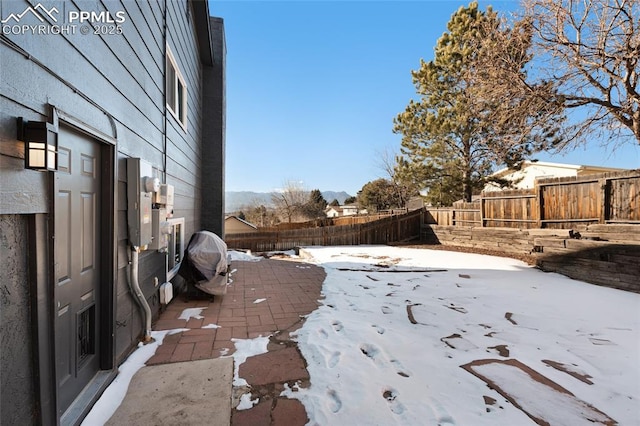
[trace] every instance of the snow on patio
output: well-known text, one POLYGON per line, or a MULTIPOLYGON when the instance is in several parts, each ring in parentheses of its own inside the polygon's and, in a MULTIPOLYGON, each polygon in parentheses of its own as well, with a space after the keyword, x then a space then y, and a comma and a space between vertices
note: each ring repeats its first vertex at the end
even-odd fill
POLYGON ((285 395, 302 400, 312 424, 495 425, 534 424, 534 419, 552 424, 640 424, 640 295, 592 285, 554 274, 544 273, 517 260, 453 252, 374 246, 308 248, 304 250, 328 273, 323 286, 322 306, 310 314, 297 334, 298 345, 307 362, 312 384, 308 389, 285 390, 285 395))

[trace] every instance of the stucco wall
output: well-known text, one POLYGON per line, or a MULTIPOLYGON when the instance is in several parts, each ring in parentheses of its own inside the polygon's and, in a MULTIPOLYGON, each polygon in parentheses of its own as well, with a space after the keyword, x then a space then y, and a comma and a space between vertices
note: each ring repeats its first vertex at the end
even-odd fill
POLYGON ((34 388, 33 351, 30 326, 31 306, 31 298, 29 280, 27 276, 27 225, 26 216, 12 215, 0 215, 0 252, 2 256, 0 263, 0 325, 0 356, 1 360, 0 375, 0 425, 22 425, 35 424, 37 417, 34 388))
MULTIPOLYGON (((123 11, 126 16, 121 35, 64 34, 43 36, 8 34, 8 43, 0 43, 0 60, 3 70, 0 88, 0 213, 3 217, 2 308, 2 425, 5 423, 4 399, 13 396, 12 407, 25 414, 34 397, 33 374, 23 368, 37 356, 30 345, 30 328, 28 283, 25 266, 29 260, 26 236, 26 223, 25 214, 49 214, 51 180, 54 174, 24 170, 24 143, 17 140, 17 117, 38 121, 50 121, 52 105, 76 123, 82 123, 101 142, 115 144, 115 228, 112 233, 117 250, 115 257, 115 362, 120 362, 136 344, 143 329, 139 311, 128 287, 129 256, 126 209, 127 205, 126 157, 140 157, 153 165, 154 175, 175 188, 174 217, 185 217, 185 242, 193 232, 202 229, 201 219, 202 197, 206 195, 216 202, 211 218, 222 229, 224 202, 223 196, 224 154, 223 144, 224 126, 224 106, 217 106, 224 98, 224 62, 218 64, 216 86, 206 92, 203 87, 205 78, 195 26, 196 18, 191 1, 147 2, 108 0, 100 3, 99 8, 112 12, 123 11), (165 49, 168 44, 187 85, 187 121, 185 129, 165 108, 165 49), (203 123, 211 121, 210 113, 220 117, 214 129, 218 136, 215 140, 203 136, 203 123), (203 143, 211 145, 215 162, 203 161, 203 143), (211 184, 203 191, 203 170, 210 167, 211 184), (15 242, 6 247, 5 229, 15 242), (6 327, 5 317, 16 323, 16 327, 6 327), (5 387, 5 379, 16 383, 5 387)), ((160 309, 154 277, 160 285, 164 280, 165 254, 150 251, 140 254, 140 284, 155 314, 160 309)), ((20 13, 33 3, 25 0, 0 2, 0 15, 20 13)), ((216 37, 218 48, 224 45, 221 25, 216 37)), ((30 420, 19 421, 9 421, 5 424, 31 424, 30 420)), ((99 5, 92 3, 81 6, 89 10, 99 5)), ((39 266, 46 269, 46 259, 40 259, 39 266)), ((24 20, 28 23, 35 17, 25 16, 24 20)))

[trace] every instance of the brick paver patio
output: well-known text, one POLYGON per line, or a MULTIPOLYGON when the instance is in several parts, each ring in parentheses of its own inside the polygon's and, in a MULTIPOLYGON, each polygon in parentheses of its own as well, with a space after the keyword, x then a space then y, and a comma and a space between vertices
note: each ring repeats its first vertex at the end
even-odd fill
POLYGON ((153 326, 153 330, 161 330, 185 328, 189 330, 167 336, 147 365, 213 358, 232 354, 234 350, 233 338, 243 339, 272 335, 268 353, 248 358, 241 369, 240 376, 246 379, 252 387, 253 397, 260 397, 260 403, 249 410, 233 411, 232 425, 285 425, 306 424, 305 408, 297 401, 278 397, 279 390, 286 382, 309 379, 304 362, 294 342, 289 341, 289 333, 301 327, 304 317, 317 308, 322 284, 326 275, 322 268, 301 262, 271 258, 253 262, 234 261, 231 265, 231 283, 226 296, 185 301, 185 295, 180 295, 167 306, 153 326), (200 318, 178 319, 186 308, 203 308, 200 318), (201 328, 213 324, 220 328, 201 328))

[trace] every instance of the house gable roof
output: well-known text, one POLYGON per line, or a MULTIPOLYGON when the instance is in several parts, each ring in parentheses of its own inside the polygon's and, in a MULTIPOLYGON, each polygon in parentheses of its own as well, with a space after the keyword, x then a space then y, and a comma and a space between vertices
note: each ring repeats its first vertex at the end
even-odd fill
POLYGON ((225 218, 225 222, 226 221, 230 219, 235 220, 253 228, 257 230, 257 226, 246 221, 234 215, 230 215, 225 218))
POLYGON ((504 168, 497 171, 492 174, 493 177, 503 177, 509 175, 518 171, 522 171, 528 167, 537 166, 551 168, 555 168, 573 170, 579 171, 587 169, 594 172, 603 172, 622 171, 626 169, 608 167, 570 164, 548 162, 534 161, 528 161, 528 160, 523 163, 521 170, 516 170, 508 168, 504 168))

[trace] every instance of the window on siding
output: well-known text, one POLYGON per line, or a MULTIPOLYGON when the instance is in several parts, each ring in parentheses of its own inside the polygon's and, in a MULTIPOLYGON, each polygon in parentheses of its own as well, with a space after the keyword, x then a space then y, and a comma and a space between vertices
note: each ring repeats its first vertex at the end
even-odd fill
POLYGON ((167 45, 166 72, 166 97, 167 107, 175 117, 181 124, 186 131, 187 119, 187 91, 186 84, 174 57, 169 47, 167 45))

